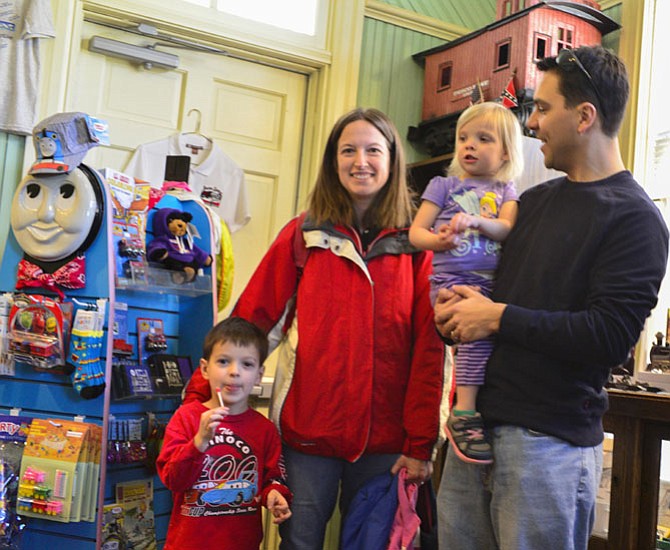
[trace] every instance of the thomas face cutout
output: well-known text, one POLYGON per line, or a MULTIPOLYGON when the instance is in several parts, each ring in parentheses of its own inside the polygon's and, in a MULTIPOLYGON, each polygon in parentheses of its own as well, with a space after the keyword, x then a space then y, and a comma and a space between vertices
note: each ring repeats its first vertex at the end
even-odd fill
POLYGON ((101 192, 97 188, 97 181, 92 181, 83 169, 78 168, 67 174, 44 176, 28 175, 20 183, 14 195, 10 220, 15 237, 25 253, 36 259, 48 262, 60 261, 82 250, 88 246, 95 236, 90 233, 99 228, 99 213, 101 201, 101 192))
POLYGON ((52 291, 63 297, 62 288, 80 289, 85 287, 85 263, 84 252, 94 240, 102 224, 104 205, 104 194, 101 180, 95 172, 82 163, 87 151, 100 142, 94 120, 82 112, 56 114, 40 122, 33 130, 33 141, 37 158, 15 191, 10 217, 11 226, 15 237, 24 254, 17 268, 17 289, 39 287, 52 291))

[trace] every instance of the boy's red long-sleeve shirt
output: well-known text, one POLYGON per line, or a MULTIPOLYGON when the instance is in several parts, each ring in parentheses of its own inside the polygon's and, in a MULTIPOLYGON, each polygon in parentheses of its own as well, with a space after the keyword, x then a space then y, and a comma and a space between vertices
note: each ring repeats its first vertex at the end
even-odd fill
POLYGON ((251 409, 241 414, 228 416, 219 426, 206 451, 202 453, 194 446, 193 439, 198 429, 201 415, 206 409, 201 402, 191 402, 181 406, 174 414, 167 427, 163 446, 157 461, 158 473, 165 486, 173 492, 173 507, 164 550, 215 550, 257 550, 262 540, 261 504, 265 504, 269 490, 276 489, 290 501, 291 493, 284 483, 285 478, 279 436, 273 424, 259 413, 251 409))

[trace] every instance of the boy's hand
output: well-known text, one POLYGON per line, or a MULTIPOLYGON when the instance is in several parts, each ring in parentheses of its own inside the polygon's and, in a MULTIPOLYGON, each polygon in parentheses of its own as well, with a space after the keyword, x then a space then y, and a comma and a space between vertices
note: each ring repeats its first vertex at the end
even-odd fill
POLYGON ((229 411, 228 407, 218 407, 213 409, 209 409, 201 414, 199 428, 194 438, 194 444, 200 452, 205 452, 209 442, 212 438, 218 426, 228 413, 229 411))
POLYGON ((292 513, 289 508, 288 503, 283 495, 277 490, 273 489, 268 493, 266 505, 268 510, 273 516, 273 523, 278 524, 282 523, 291 517, 292 513))

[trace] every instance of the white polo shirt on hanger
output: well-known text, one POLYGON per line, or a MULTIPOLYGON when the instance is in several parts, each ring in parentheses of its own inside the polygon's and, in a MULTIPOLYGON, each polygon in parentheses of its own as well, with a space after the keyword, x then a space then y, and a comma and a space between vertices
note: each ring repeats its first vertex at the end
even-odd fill
POLYGON ((151 186, 160 189, 164 181, 166 157, 170 155, 185 155, 191 158, 189 178, 189 186, 198 197, 226 222, 231 233, 240 229, 250 220, 250 216, 243 170, 214 142, 199 134, 179 133, 167 138, 138 146, 123 172, 135 178, 150 182, 151 186))

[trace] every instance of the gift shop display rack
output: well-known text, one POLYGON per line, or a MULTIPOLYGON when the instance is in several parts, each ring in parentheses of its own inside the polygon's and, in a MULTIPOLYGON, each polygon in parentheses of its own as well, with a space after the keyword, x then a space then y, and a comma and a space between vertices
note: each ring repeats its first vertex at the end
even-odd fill
MULTIPOLYGON (((86 287, 78 290, 65 290, 65 300, 76 300, 93 303, 101 299, 107 300, 101 355, 104 365, 105 391, 93 399, 83 398, 74 388, 69 375, 35 369, 32 365, 16 360, 14 374, 0 377, 0 414, 18 413, 36 419, 60 419, 72 421, 74 417, 103 427, 102 449, 95 521, 62 522, 30 517, 24 518, 26 525, 21 536, 21 547, 81 550, 102 547, 103 506, 115 502, 115 485, 121 482, 153 478, 154 527, 159 547, 165 538, 171 505, 171 495, 155 474, 151 462, 107 463, 109 419, 154 418, 166 422, 180 403, 179 391, 170 396, 154 390, 151 395, 120 399, 112 391, 112 372, 114 329, 114 314, 118 303, 127 304, 128 352, 136 362, 141 361, 143 352, 137 343, 139 318, 160 322, 163 332, 160 343, 165 353, 190 358, 191 365, 198 366, 203 338, 216 319, 214 264, 208 267, 195 283, 172 284, 169 276, 163 284, 150 277, 141 280, 118 277, 118 243, 113 236, 113 209, 109 188, 104 185, 104 216, 101 228, 86 254, 86 287)), ((0 292, 16 292, 17 266, 24 254, 10 231, 0 269, 0 292)), ((190 212, 201 236, 197 245, 206 250, 212 251, 212 234, 209 216, 199 203, 192 201, 181 202, 171 197, 163 197, 168 205, 190 212)), ((37 287, 22 291, 54 298, 55 294, 37 287)))

